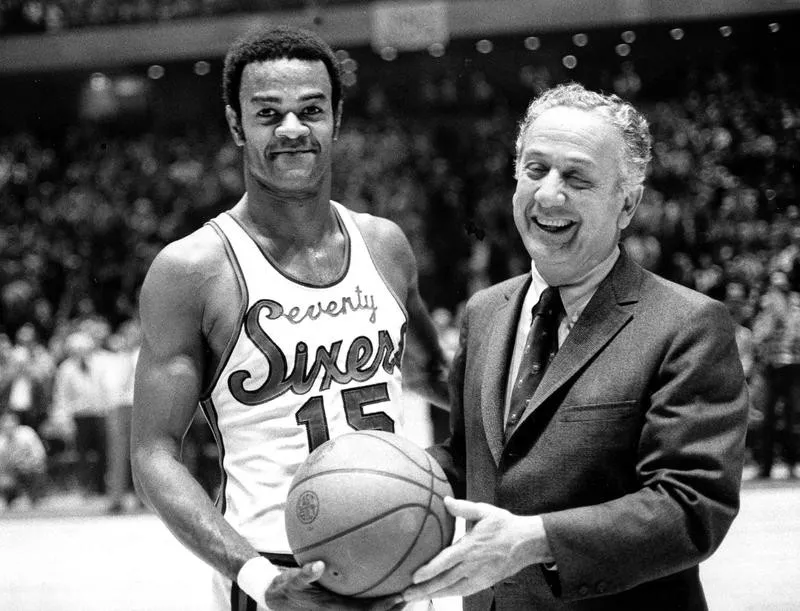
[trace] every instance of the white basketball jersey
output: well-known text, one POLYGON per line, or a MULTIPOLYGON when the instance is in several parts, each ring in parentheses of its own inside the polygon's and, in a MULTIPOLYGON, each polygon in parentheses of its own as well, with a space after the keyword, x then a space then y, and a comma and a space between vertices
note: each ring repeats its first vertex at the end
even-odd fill
POLYGON ((328 439, 357 429, 377 429, 402 433, 400 364, 407 318, 405 308, 381 276, 350 212, 338 203, 331 202, 347 241, 346 267, 340 278, 326 286, 310 286, 283 273, 232 216, 225 212, 209 222, 224 238, 228 255, 239 276, 244 292, 240 323, 222 359, 210 391, 200 402, 219 446, 223 475, 218 503, 227 521, 260 552, 290 553, 284 529, 284 506, 291 478, 310 452, 328 439))

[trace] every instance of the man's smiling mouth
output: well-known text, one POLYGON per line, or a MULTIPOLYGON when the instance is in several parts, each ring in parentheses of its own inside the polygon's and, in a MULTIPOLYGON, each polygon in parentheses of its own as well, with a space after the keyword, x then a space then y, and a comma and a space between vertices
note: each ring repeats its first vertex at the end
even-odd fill
POLYGON ((548 219, 540 217, 533 217, 533 221, 535 225, 544 231, 551 233, 559 233, 567 231, 577 224, 573 221, 562 219, 548 219))

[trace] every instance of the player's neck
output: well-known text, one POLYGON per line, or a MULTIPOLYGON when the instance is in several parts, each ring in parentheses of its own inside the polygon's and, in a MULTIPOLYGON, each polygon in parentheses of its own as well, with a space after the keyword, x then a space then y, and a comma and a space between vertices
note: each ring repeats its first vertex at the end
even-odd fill
POLYGON ((336 214, 329 200, 305 203, 302 207, 289 205, 264 206, 262 202, 255 204, 248 193, 230 212, 243 223, 264 253, 270 256, 274 264, 290 276, 306 283, 318 285, 330 284, 342 275, 347 254, 347 238, 339 224, 336 214))
POLYGON ((259 184, 247 184, 247 191, 245 196, 235 208, 241 208, 241 217, 260 233, 266 236, 292 236, 294 240, 314 242, 331 226, 330 193, 330 180, 328 176, 317 189, 305 191, 282 191, 259 184))
POLYGON ((338 225, 331 207, 329 195, 310 198, 294 198, 288 199, 266 196, 262 193, 254 194, 248 192, 232 210, 233 214, 259 235, 275 242, 290 242, 299 247, 303 244, 316 245, 327 235, 338 230, 338 225))

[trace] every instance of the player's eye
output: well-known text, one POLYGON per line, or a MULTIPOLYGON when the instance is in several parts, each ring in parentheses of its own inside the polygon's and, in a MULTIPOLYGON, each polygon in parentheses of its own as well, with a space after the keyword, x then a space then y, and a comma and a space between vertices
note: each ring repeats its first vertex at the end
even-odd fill
POLYGON ((274 119, 277 115, 276 109, 268 108, 262 108, 257 111, 256 116, 262 119, 274 119))
POLYGON ((321 114, 324 111, 320 107, 316 106, 308 106, 303 109, 302 114, 305 116, 313 116, 321 114))

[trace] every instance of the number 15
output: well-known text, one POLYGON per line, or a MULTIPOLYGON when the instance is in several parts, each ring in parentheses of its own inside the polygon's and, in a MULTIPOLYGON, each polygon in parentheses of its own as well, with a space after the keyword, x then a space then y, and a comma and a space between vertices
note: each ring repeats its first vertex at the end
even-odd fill
MULTIPOLYGON (((379 430, 389 432, 395 432, 394 419, 384 412, 365 414, 363 409, 365 406, 390 400, 386 382, 343 390, 341 393, 347 422, 354 430, 379 430)), ((322 396, 313 396, 296 413, 296 424, 305 426, 309 445, 309 453, 330 438, 324 403, 322 396)))

